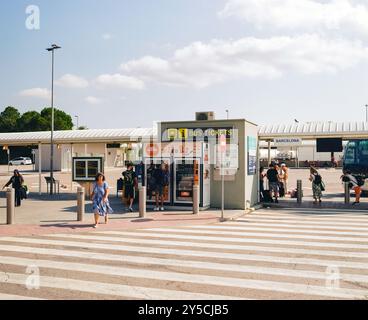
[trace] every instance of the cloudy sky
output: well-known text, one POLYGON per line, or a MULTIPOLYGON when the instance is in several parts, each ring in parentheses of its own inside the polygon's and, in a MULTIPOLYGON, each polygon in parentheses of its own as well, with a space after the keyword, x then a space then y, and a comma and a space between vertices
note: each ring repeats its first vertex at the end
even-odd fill
POLYGON ((301 121, 359 121, 366 117, 364 105, 368 103, 368 1, 364 0, 125 0, 26 1, 21 0, 7 0, 1 2, 0 17, 0 106, 14 105, 22 111, 41 108, 49 104, 50 88, 50 54, 44 49, 52 43, 58 43, 63 48, 56 52, 56 106, 80 118, 80 123, 93 128, 146 127, 159 120, 192 120, 196 111, 215 111, 217 118, 224 118, 229 108, 231 118, 245 118, 258 124, 289 123, 297 119, 301 121), (37 16, 34 5, 40 10, 38 30, 37 16))

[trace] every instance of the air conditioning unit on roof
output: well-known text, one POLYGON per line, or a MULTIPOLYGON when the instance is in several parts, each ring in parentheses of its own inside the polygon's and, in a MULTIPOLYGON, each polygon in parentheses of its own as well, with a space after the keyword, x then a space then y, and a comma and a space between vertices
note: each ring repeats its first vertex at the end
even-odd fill
POLYGON ((215 120, 215 113, 213 112, 197 112, 196 115, 196 121, 208 121, 215 120))

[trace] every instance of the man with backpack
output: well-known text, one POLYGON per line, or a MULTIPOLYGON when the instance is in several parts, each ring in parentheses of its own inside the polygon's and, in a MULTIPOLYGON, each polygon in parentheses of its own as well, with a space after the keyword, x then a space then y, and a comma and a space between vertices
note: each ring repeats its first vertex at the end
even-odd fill
POLYGON ((349 188, 352 190, 354 190, 356 199, 353 205, 359 204, 362 192, 362 187, 364 184, 364 179, 361 179, 361 177, 356 177, 352 175, 350 171, 346 171, 342 177, 342 181, 346 183, 346 182, 349 183, 349 188))
POLYGON ((276 163, 272 163, 269 168, 266 174, 267 178, 269 182, 269 190, 270 194, 271 202, 279 203, 278 199, 279 195, 279 186, 280 188, 279 181, 279 174, 278 167, 276 163), (272 200, 272 196, 274 195, 274 200, 272 200))
POLYGON ((125 190, 124 195, 127 201, 127 205, 128 205, 127 211, 133 212, 133 206, 136 194, 136 189, 138 186, 138 179, 136 174, 133 169, 134 165, 130 162, 127 166, 127 170, 123 173, 125 190))

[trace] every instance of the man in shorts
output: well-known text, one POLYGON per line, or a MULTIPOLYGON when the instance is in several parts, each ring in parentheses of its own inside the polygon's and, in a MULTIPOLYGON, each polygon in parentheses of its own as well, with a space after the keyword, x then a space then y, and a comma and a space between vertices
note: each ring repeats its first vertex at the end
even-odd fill
POLYGON ((359 183, 358 179, 354 176, 352 175, 350 171, 346 171, 342 177, 341 177, 344 183, 345 182, 349 183, 349 188, 355 192, 355 201, 352 205, 356 205, 360 203, 360 200, 362 192, 362 186, 364 182, 363 180, 362 183, 359 183))
POLYGON ((138 185, 138 179, 136 174, 133 169, 134 165, 130 162, 127 166, 127 170, 123 173, 125 189, 125 191, 124 195, 127 201, 127 207, 128 205, 127 211, 133 212, 133 204, 135 199, 136 193, 136 189, 138 185))
POLYGON ((272 198, 274 195, 275 201, 273 202, 277 203, 280 201, 278 201, 279 193, 279 173, 277 169, 277 165, 275 164, 271 164, 269 169, 266 174, 269 182, 270 197, 272 198))
POLYGON ((165 173, 162 167, 162 165, 157 165, 156 168, 153 173, 155 184, 156 208, 155 206, 154 212, 155 211, 164 211, 164 198, 165 178, 165 173))

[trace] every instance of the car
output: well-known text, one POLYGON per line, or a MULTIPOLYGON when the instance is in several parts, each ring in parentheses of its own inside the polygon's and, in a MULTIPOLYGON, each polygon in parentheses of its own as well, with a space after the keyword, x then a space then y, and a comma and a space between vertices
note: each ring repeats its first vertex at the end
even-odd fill
POLYGON ((18 157, 20 158, 16 158, 10 161, 9 160, 9 164, 10 166, 17 165, 32 165, 33 163, 31 158, 27 157, 18 157))

